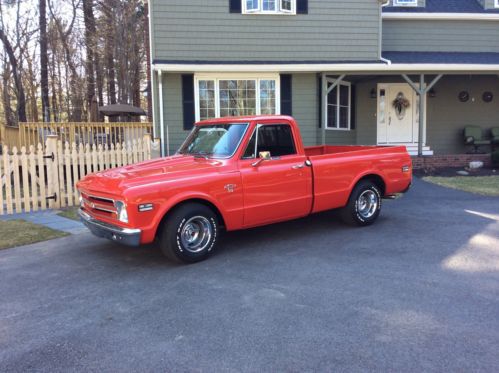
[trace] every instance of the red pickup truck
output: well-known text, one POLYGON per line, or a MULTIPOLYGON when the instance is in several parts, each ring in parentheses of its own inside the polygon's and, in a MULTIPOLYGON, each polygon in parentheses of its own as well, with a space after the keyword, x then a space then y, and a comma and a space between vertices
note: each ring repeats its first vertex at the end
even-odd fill
POLYGON ((164 254, 172 260, 190 263, 205 259, 215 248, 220 236, 220 229, 230 231, 254 227, 298 218, 322 211, 341 208, 341 216, 346 222, 361 226, 372 224, 380 213, 382 199, 407 191, 412 182, 412 168, 411 159, 404 146, 387 147, 379 146, 303 146, 298 125, 293 118, 286 116, 253 116, 210 120, 197 123, 179 150, 175 155, 89 175, 77 184, 81 199, 80 218, 95 235, 133 246, 150 243, 157 239, 164 254))

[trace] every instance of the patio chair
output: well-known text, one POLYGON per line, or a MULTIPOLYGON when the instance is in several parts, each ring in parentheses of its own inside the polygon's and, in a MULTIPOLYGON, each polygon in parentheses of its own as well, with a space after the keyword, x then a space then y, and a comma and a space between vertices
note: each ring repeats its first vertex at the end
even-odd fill
POLYGON ((484 139, 483 136, 481 127, 475 126, 466 126, 464 129, 464 138, 465 144, 473 146, 473 150, 472 153, 479 153, 479 146, 491 145, 491 140, 484 139))
POLYGON ((492 145, 495 149, 495 147, 499 147, 499 127, 495 127, 491 129, 491 134, 492 138, 491 139, 492 145))

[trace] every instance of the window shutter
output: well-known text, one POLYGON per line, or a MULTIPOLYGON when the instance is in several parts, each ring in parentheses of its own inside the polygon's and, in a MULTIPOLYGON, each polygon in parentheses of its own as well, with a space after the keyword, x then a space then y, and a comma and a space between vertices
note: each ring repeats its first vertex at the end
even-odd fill
POLYGON ((242 11, 242 0, 229 0, 229 5, 230 13, 241 13, 242 11))
POLYGON ((308 14, 308 0, 296 0, 296 6, 297 14, 308 14))
POLYGON ((280 74, 280 90, 281 110, 281 114, 286 115, 292 115, 292 74, 280 74))
POLYGON ((195 121, 195 115, 194 80, 194 74, 182 74, 182 92, 183 114, 183 129, 188 130, 192 129, 195 121))
POLYGON ((321 74, 317 74, 317 104, 318 110, 319 128, 322 128, 323 117, 322 102, 322 76, 321 74))
POLYGON ((356 127, 356 86, 352 84, 351 87, 351 118, 350 127, 353 131, 356 127))

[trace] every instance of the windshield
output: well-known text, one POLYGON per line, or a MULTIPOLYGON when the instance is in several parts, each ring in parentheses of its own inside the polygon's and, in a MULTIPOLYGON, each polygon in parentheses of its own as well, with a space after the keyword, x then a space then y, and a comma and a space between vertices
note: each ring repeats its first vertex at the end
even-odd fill
POLYGON ((241 124, 220 124, 196 126, 180 149, 178 153, 198 156, 226 158, 230 157, 234 154, 246 131, 248 124, 245 123, 241 124))

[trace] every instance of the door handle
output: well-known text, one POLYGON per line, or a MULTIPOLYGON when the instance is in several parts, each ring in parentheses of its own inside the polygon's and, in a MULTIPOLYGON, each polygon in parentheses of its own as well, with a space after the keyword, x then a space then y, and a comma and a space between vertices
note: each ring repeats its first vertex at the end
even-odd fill
POLYGON ((296 169, 295 170, 304 168, 306 166, 303 164, 300 164, 292 166, 292 169, 296 169))

